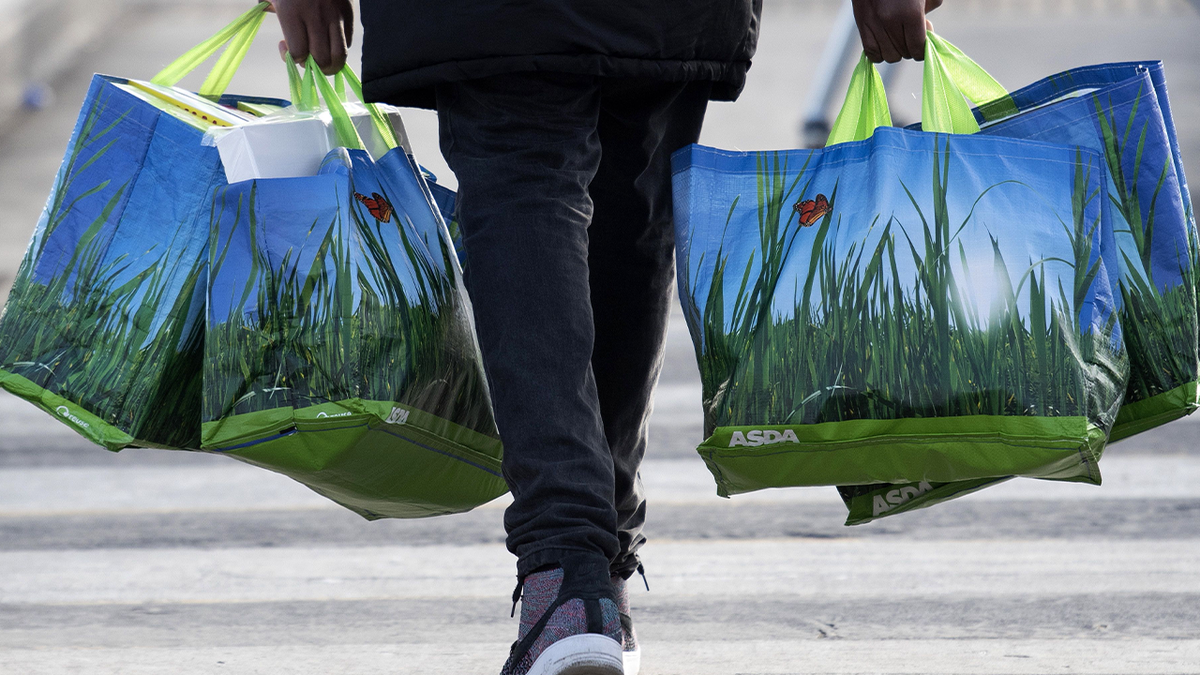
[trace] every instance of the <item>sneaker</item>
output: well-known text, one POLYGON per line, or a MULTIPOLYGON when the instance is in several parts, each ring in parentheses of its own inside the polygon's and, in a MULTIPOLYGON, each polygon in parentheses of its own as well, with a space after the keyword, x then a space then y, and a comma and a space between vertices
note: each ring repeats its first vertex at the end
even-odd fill
POLYGON ((612 576, 611 580, 616 596, 623 637, 623 649, 622 653, 624 668, 624 675, 638 675, 640 668, 640 661, 641 653, 632 621, 630 604, 627 585, 627 580, 619 576, 612 576))
POLYGON ((622 656, 622 626, 616 602, 609 597, 571 597, 561 592, 564 584, 564 571, 559 568, 529 575, 517 588, 513 600, 521 599, 522 613, 518 640, 514 644, 500 675, 624 675, 622 656))

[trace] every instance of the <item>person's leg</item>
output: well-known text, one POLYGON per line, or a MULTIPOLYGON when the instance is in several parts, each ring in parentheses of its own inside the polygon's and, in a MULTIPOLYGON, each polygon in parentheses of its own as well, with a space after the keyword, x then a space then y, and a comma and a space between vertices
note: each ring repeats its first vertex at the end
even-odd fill
POLYGON ((466 253, 466 278, 498 427, 505 447, 503 470, 515 500, 504 515, 509 548, 517 557, 521 577, 573 553, 612 559, 617 555, 612 463, 601 429, 595 382, 590 364, 594 335, 588 283, 587 230, 592 218, 592 201, 587 191, 601 159, 596 129, 600 91, 593 77, 521 73, 439 86, 438 101, 443 153, 459 182, 458 215, 466 253))
POLYGON ((615 471, 615 501, 620 550, 612 560, 612 574, 626 580, 638 566, 636 553, 644 542, 645 501, 638 472, 646 447, 650 408, 663 357, 663 348, 674 283, 674 238, 670 162, 670 153, 698 140, 711 86, 708 82, 674 83, 621 79, 604 81, 598 127, 603 157, 589 191, 595 207, 589 234, 589 267, 595 338, 592 360, 605 432, 615 471))
POLYGON ((587 190, 601 160, 596 127, 600 106, 600 87, 593 77, 533 73, 507 75, 439 86, 437 91, 442 150, 459 181, 458 213, 466 254, 466 278, 498 427, 504 446, 503 473, 515 499, 504 515, 509 548, 518 558, 518 577, 528 585, 518 641, 503 672, 524 674, 543 656, 558 658, 569 639, 608 665, 594 672, 620 672, 620 646, 614 642, 616 662, 601 642, 621 636, 608 564, 618 555, 613 463, 603 431, 591 360, 594 334, 589 286, 587 229, 592 219, 592 202, 587 190))

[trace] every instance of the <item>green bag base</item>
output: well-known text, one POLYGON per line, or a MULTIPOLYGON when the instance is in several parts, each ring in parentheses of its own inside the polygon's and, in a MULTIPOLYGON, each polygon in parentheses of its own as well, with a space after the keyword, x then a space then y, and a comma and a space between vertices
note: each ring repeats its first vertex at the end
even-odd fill
MULTIPOLYGON (((848 510, 846 526, 861 525, 882 518, 925 508, 952 500, 1010 480, 1016 476, 997 477, 946 483, 917 482, 902 485, 888 484, 853 486, 839 486, 838 490, 848 510)), ((1077 482, 1099 485, 1099 469, 1094 462, 1084 462, 1079 466, 1076 476, 1060 475, 1048 480, 1063 482, 1077 482)))
POLYGON ((145 444, 140 443, 128 433, 110 424, 76 404, 39 386, 26 378, 0 368, 0 387, 9 392, 34 404, 93 443, 115 452, 127 447, 138 446, 149 447, 145 444))
POLYGON ((1143 400, 1121 406, 1108 442, 1113 443, 1189 415, 1199 407, 1197 382, 1189 382, 1179 387, 1143 400))
POLYGON ((982 478, 977 480, 948 483, 937 483, 921 482, 903 485, 855 486, 839 486, 838 490, 848 510, 847 518, 844 524, 850 526, 865 524, 880 518, 924 508, 960 497, 1012 479, 1012 476, 995 478, 982 478))
MULTIPOLYGON (((1014 476, 942 483, 923 481, 901 484, 891 484, 838 486, 839 492, 848 510, 846 526, 865 524, 883 518, 940 504, 1008 480, 1014 476)), ((1153 397, 1122 406, 1110 437, 1109 443, 1152 429, 1190 414, 1197 409, 1197 384, 1193 382, 1153 397)), ((1056 476, 1054 480, 1092 483, 1091 476, 1098 473, 1098 468, 1083 467, 1078 476, 1056 476)))
POLYGON ((508 492, 500 468, 501 442, 425 412, 393 403, 354 399, 299 409, 279 408, 231 416, 203 425, 203 447, 285 475, 370 520, 385 518, 417 518, 465 512, 508 492))
POLYGON ((883 420, 859 420, 790 426, 720 427, 697 449, 716 479, 719 496, 727 496, 772 487, 839 485, 869 485, 883 483, 943 483, 1019 475, 1050 479, 1101 482, 1096 465, 1106 439, 1104 431, 1083 417, 1055 417, 964 416, 958 417, 883 420))
MULTIPOLYGON (((351 400, 298 410, 278 409, 240 415, 204 425, 205 451, 222 454, 289 476, 325 497, 371 520, 386 518, 417 518, 464 512, 505 494, 508 490, 500 471, 501 442, 424 412, 382 402, 351 400)), ((129 447, 176 449, 141 441, 69 401, 42 388, 23 377, 0 369, 0 388, 29 401, 92 442, 114 452, 129 447)))

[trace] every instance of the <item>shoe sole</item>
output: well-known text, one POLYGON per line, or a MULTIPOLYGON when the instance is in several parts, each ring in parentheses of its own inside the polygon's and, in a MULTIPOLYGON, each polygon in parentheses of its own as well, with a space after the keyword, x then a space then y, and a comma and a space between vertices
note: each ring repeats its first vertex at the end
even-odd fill
POLYGON ((624 675, 638 675, 640 670, 640 662, 641 652, 640 647, 632 651, 622 651, 624 671, 624 675))
POLYGON ((625 675, 621 644, 615 640, 606 636, 597 634, 583 634, 565 638, 550 645, 533 664, 526 675, 625 675))

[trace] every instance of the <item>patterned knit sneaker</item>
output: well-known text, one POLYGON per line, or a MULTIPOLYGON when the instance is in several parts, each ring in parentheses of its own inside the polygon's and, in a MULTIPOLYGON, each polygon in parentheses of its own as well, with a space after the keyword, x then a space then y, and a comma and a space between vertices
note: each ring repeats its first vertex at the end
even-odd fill
MULTIPOLYGON (((612 576, 611 581, 616 595, 623 636, 623 651, 624 675, 638 675, 640 668, 640 661, 641 653, 632 621, 630 604, 627 585, 627 580, 619 576, 612 576)), ((639 564, 639 573, 642 568, 639 564)))
POLYGON ((529 575, 517 588, 513 599, 522 598, 522 614, 518 640, 514 644, 500 675, 623 675, 621 636, 622 630, 617 604, 611 597, 611 588, 592 592, 575 592, 582 587, 579 580, 566 580, 562 568, 529 575))

